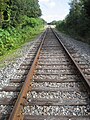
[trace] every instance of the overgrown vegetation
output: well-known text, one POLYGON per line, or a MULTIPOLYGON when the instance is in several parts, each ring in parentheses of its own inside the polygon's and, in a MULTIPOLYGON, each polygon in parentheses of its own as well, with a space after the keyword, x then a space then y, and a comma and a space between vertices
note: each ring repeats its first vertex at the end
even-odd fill
POLYGON ((58 21, 56 25, 57 29, 61 31, 69 34, 73 36, 78 38, 79 39, 85 41, 83 42, 87 42, 90 43, 90 0, 72 0, 70 4, 70 11, 69 13, 65 19, 66 20, 60 21, 58 21))
POLYGON ((8 51, 16 48, 20 45, 26 42, 27 40, 28 42, 30 38, 36 34, 38 34, 40 33, 40 29, 42 28, 44 24, 44 20, 43 20, 39 18, 41 15, 41 11, 40 7, 38 3, 38 0, 0 0, 0 55, 3 55, 8 51))

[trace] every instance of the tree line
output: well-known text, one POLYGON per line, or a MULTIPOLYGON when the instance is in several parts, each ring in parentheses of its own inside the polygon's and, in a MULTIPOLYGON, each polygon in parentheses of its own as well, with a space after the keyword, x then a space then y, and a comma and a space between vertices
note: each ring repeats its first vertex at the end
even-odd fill
POLYGON ((1 28, 7 28, 9 26, 17 27, 19 24, 23 24, 24 23, 24 19, 27 19, 24 17, 29 17, 29 18, 33 17, 31 18, 36 18, 41 16, 41 11, 40 7, 38 3, 38 0, 1 0, 0 7, 0 24, 1 28))
POLYGON ((40 17, 42 13, 39 5, 39 1, 37 0, 0 0, 0 55, 4 55, 7 51, 12 50, 17 48, 21 45, 30 40, 30 38, 31 38, 37 34, 39 34, 41 30, 43 27, 45 21, 42 19, 40 17))
POLYGON ((70 7, 70 11, 69 13, 63 21, 60 21, 56 22, 56 26, 58 30, 59 28, 59 30, 67 33, 73 36, 77 36, 77 38, 86 42, 90 43, 90 0, 73 0, 69 3, 70 7))

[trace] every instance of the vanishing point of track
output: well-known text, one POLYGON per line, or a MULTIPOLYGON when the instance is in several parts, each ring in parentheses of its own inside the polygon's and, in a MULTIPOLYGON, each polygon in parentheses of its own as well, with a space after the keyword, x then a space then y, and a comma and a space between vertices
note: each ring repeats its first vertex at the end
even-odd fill
MULTIPOLYGON (((16 92, 18 93, 16 98, 11 99, 13 100, 6 99, 5 102, 0 100, 0 104, 3 105, 8 105, 13 109, 7 113, 0 116, 2 120, 4 119, 9 120, 61 120, 90 120, 90 80, 88 76, 90 76, 87 72, 87 76, 86 77, 83 71, 83 69, 87 69, 84 66, 82 70, 79 65, 75 62, 74 58, 73 58, 60 40, 56 33, 50 28, 48 28, 44 33, 40 42, 38 42, 37 48, 34 54, 32 50, 33 58, 29 64, 25 63, 22 64, 20 69, 26 71, 21 79, 14 79, 10 81, 15 84, 17 83, 19 84, 17 88, 15 86, 4 88, 3 87, 2 91, 6 91, 11 92, 11 91, 16 92)), ((30 58, 29 54, 26 60, 27 62, 30 58)), ((81 67, 84 64, 82 63, 81 67)))

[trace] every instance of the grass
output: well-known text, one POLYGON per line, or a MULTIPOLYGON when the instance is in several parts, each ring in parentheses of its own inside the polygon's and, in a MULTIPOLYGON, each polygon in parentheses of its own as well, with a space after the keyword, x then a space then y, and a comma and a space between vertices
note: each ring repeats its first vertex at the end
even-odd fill
POLYGON ((22 48, 23 47, 29 42, 35 40, 35 38, 36 38, 45 30, 43 29, 42 29, 36 33, 28 38, 26 41, 15 48, 8 51, 4 54, 5 55, 0 56, 0 68, 7 66, 8 64, 15 61, 15 59, 21 56, 22 55, 18 54, 18 50, 19 52, 22 48))

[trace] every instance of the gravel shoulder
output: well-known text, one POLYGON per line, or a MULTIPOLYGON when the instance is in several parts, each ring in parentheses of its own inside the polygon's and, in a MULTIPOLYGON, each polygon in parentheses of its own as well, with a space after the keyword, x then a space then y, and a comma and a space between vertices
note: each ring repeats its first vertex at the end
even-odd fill
POLYGON ((77 51, 77 55, 78 53, 80 57, 81 55, 81 59, 84 59, 89 65, 90 63, 90 45, 88 45, 88 44, 81 41, 79 41, 70 37, 69 36, 62 33, 56 30, 57 33, 62 40, 62 41, 66 46, 70 46, 73 50, 77 51))
POLYGON ((34 46, 34 44, 38 41, 41 36, 40 34, 39 36, 37 36, 34 40, 29 42, 25 44, 24 45, 23 47, 18 49, 17 51, 13 53, 13 55, 8 56, 7 59, 4 60, 3 63, 1 61, 0 66, 2 64, 3 67, 0 68, 0 90, 3 86, 7 86, 5 85, 9 84, 9 82, 10 78, 11 78, 16 74, 17 70, 26 57, 29 52, 34 46))
MULTIPOLYGON (((10 56, 10 57, 3 62, 4 63, 4 67, 2 68, 0 68, 0 88, 2 88, 3 84, 5 87, 9 81, 10 77, 11 78, 16 74, 17 70, 21 64, 24 60, 28 53, 33 47, 35 42, 39 39, 41 35, 39 36, 34 40, 31 42, 26 43, 22 48, 18 50, 14 53, 13 52, 13 57, 10 56)), ((57 32, 60 37, 61 39, 62 37, 63 42, 72 48, 77 51, 77 53, 81 56, 81 60, 83 58, 86 62, 86 63, 90 64, 90 45, 87 44, 80 41, 74 40, 76 39, 71 38, 64 34, 57 31, 57 32)))

